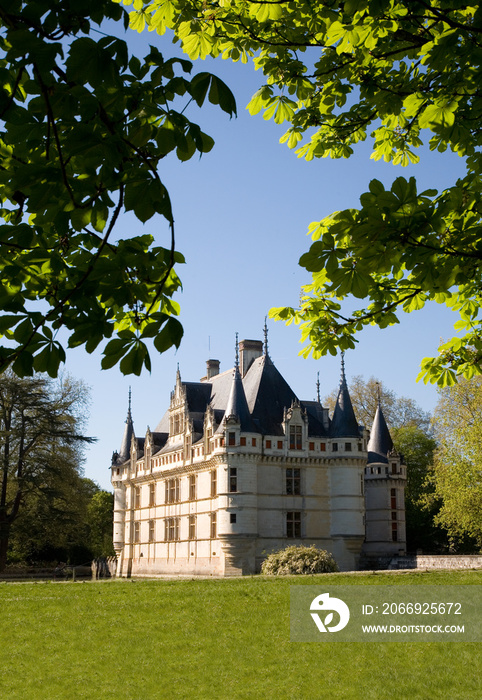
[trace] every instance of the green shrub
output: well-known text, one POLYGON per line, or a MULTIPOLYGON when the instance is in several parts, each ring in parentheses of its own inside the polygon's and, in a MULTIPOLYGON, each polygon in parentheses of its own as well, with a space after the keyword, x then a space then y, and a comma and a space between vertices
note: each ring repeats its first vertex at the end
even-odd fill
POLYGON ((291 546, 277 552, 271 553, 263 563, 261 569, 261 573, 265 575, 286 575, 327 573, 336 572, 339 570, 337 565, 331 554, 324 550, 318 549, 315 545, 307 546, 300 545, 298 546, 291 546))

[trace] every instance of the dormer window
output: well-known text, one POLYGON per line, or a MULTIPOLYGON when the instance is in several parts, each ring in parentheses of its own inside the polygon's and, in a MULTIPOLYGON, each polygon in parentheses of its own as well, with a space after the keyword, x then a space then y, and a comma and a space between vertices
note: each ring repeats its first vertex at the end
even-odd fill
POLYGON ((211 440, 213 432, 211 427, 207 429, 206 434, 206 454, 210 454, 212 450, 211 440))
POLYGON ((290 425, 290 449, 295 450, 302 450, 302 426, 296 425, 290 425))
POLYGON ((184 415, 180 412, 176 412, 171 418, 171 434, 176 435, 182 433, 184 429, 184 419, 183 421, 184 415))

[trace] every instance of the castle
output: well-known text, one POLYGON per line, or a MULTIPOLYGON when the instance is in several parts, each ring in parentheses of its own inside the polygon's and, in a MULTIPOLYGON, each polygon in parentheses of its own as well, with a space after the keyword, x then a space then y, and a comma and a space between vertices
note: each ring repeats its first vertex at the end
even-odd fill
POLYGON ((237 343, 235 368, 221 373, 219 360, 207 360, 207 374, 198 382, 183 382, 178 369, 169 407, 154 432, 148 429, 144 438, 135 437, 130 402, 121 447, 112 457, 112 482, 114 489, 114 539, 118 576, 205 575, 229 576, 259 572, 262 561, 269 553, 293 544, 313 544, 332 553, 341 570, 356 570, 362 554, 373 557, 394 554, 405 548, 404 486, 407 472, 393 446, 381 408, 377 409, 371 433, 357 423, 346 381, 343 360, 340 386, 333 415, 317 401, 300 401, 269 358, 266 331, 265 342, 247 339, 237 343))

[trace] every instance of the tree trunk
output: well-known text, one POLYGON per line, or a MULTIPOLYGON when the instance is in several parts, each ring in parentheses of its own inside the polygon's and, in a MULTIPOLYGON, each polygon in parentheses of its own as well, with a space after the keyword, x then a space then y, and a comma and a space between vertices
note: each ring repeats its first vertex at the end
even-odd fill
POLYGON ((10 523, 4 521, 0 523, 0 573, 3 572, 6 567, 7 561, 7 553, 10 534, 10 523))

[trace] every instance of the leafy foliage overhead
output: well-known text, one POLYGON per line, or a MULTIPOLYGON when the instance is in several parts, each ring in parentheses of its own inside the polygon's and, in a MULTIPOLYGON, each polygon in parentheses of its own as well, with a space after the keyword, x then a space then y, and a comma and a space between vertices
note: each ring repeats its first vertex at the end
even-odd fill
POLYGON ((348 158, 358 143, 372 138, 372 158, 403 165, 416 162, 424 134, 431 149, 443 152, 448 149, 466 159, 466 176, 441 193, 434 190, 420 192, 414 179, 397 178, 388 190, 375 179, 360 199, 360 208, 337 212, 309 225, 314 244, 299 263, 313 275, 312 284, 305 287, 299 308, 272 309, 272 317, 300 324, 305 355, 319 356, 354 347, 357 333, 370 323, 383 328, 399 322, 399 313, 420 310, 429 300, 446 305, 460 315, 454 328, 462 333, 441 345, 438 357, 423 360, 421 377, 444 386, 454 383, 456 373, 469 377, 481 371, 482 323, 479 313, 482 281, 481 191, 482 95, 481 91, 482 13, 479 3, 456 0, 274 0, 256 2, 249 0, 135 0, 130 25, 140 31, 146 26, 162 35, 170 27, 190 58, 214 56, 252 62, 267 78, 248 105, 250 112, 289 126, 281 140, 301 158, 348 158), (354 311, 344 311, 340 302, 349 297, 365 301, 354 311))
POLYGON ((10 365, 20 377, 43 371, 55 377, 60 363, 65 359, 64 338, 68 338, 68 347, 84 346, 91 353, 107 337, 102 367, 106 369, 120 363, 121 372, 139 374, 143 366, 150 368, 147 340, 160 352, 180 343, 183 328, 176 318, 179 309, 172 297, 181 284, 173 266, 184 258, 175 249, 173 213, 169 196, 159 174, 160 161, 170 154, 182 161, 211 150, 214 141, 183 113, 189 102, 201 106, 206 99, 233 116, 236 108, 232 94, 218 78, 205 72, 189 79, 192 63, 184 59, 165 59, 155 47, 143 60, 129 54, 126 42, 95 28, 106 20, 128 20, 124 9, 108 0, 5 0, 0 9, 0 214, 3 220, 0 229, 0 334, 7 340, 0 349, 0 370, 10 365), (115 227, 124 211, 131 211, 142 224, 160 214, 166 221, 166 246, 155 245, 152 232, 123 239, 115 237, 115 227))

